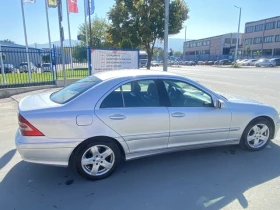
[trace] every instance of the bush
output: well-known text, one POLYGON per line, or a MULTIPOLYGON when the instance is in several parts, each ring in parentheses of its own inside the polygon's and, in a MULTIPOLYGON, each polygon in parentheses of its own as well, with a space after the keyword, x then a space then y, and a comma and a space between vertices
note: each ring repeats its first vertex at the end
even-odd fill
POLYGON ((240 68, 241 66, 241 64, 235 62, 231 67, 234 68, 240 68))

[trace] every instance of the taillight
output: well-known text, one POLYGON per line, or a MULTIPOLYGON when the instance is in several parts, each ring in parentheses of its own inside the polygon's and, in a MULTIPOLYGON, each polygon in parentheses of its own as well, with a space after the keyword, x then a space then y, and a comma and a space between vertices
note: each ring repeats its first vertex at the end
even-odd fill
POLYGON ((44 136, 44 134, 42 133, 30 123, 23 117, 19 114, 18 117, 19 128, 22 136, 44 136))

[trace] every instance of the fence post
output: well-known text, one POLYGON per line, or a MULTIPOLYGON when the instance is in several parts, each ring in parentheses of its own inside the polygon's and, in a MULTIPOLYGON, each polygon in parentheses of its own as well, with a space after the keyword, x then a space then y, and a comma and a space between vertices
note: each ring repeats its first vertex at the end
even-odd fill
POLYGON ((0 64, 1 64, 1 68, 2 80, 3 83, 6 83, 5 71, 3 61, 2 51, 1 44, 0 42, 0 59, 1 63, 0 64))
POLYGON ((91 66, 92 65, 91 60, 91 51, 90 47, 87 47, 88 62, 88 67, 89 75, 92 75, 91 66))

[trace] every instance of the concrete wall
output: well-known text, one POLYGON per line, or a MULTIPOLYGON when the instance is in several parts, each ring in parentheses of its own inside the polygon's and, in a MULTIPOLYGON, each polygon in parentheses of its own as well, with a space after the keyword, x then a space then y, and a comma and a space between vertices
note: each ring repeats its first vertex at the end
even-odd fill
MULTIPOLYGON (((51 85, 33 86, 28 87, 10 88, 0 89, 0 98, 7 98, 12 96, 15 95, 24 93, 38 90, 45 89, 61 88, 64 87, 64 81, 62 80, 58 80, 56 85, 51 85)), ((66 86, 67 86, 79 80, 80 79, 68 79, 70 80, 66 80, 66 86)))

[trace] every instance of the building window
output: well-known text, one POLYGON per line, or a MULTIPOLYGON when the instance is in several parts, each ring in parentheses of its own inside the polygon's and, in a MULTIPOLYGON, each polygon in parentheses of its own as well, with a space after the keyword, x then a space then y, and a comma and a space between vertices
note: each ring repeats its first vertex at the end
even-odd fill
POLYGON ((280 55, 280 49, 274 49, 274 55, 280 55))
POLYGON ((264 25, 262 24, 258 24, 260 25, 256 25, 255 28, 255 32, 262 31, 263 31, 263 29, 264 25))
POLYGON ((230 45, 231 43, 231 38, 225 38, 225 40, 224 44, 226 45, 230 45))
POLYGON ((251 45, 252 43, 252 38, 248 38, 250 39, 245 39, 245 45, 251 45))
POLYGON ((275 22, 268 22, 270 23, 266 23, 265 28, 265 30, 270 30, 275 28, 275 22))
POLYGON ((205 54, 208 55, 210 54, 210 50, 205 50, 205 54))
POLYGON ((254 32, 254 26, 248 26, 247 28, 246 26, 245 32, 248 33, 254 32))
POLYGON ((280 35, 276 35, 275 38, 275 42, 280 42, 280 35))
POLYGON ((262 51, 262 55, 268 55, 266 56, 272 55, 272 49, 263 49, 262 51))
POLYGON ((210 45, 210 40, 208 40, 207 43, 207 45, 210 45))
POLYGON ((201 42, 197 42, 197 46, 202 46, 202 43, 201 42))
POLYGON ((254 44, 261 44, 262 42, 262 37, 256 37, 258 38, 254 38, 253 43, 254 44))
POLYGON ((278 21, 277 24, 277 28, 280 28, 280 21, 278 21))
POLYGON ((264 37, 264 43, 268 43, 273 42, 273 36, 268 36, 264 37))

